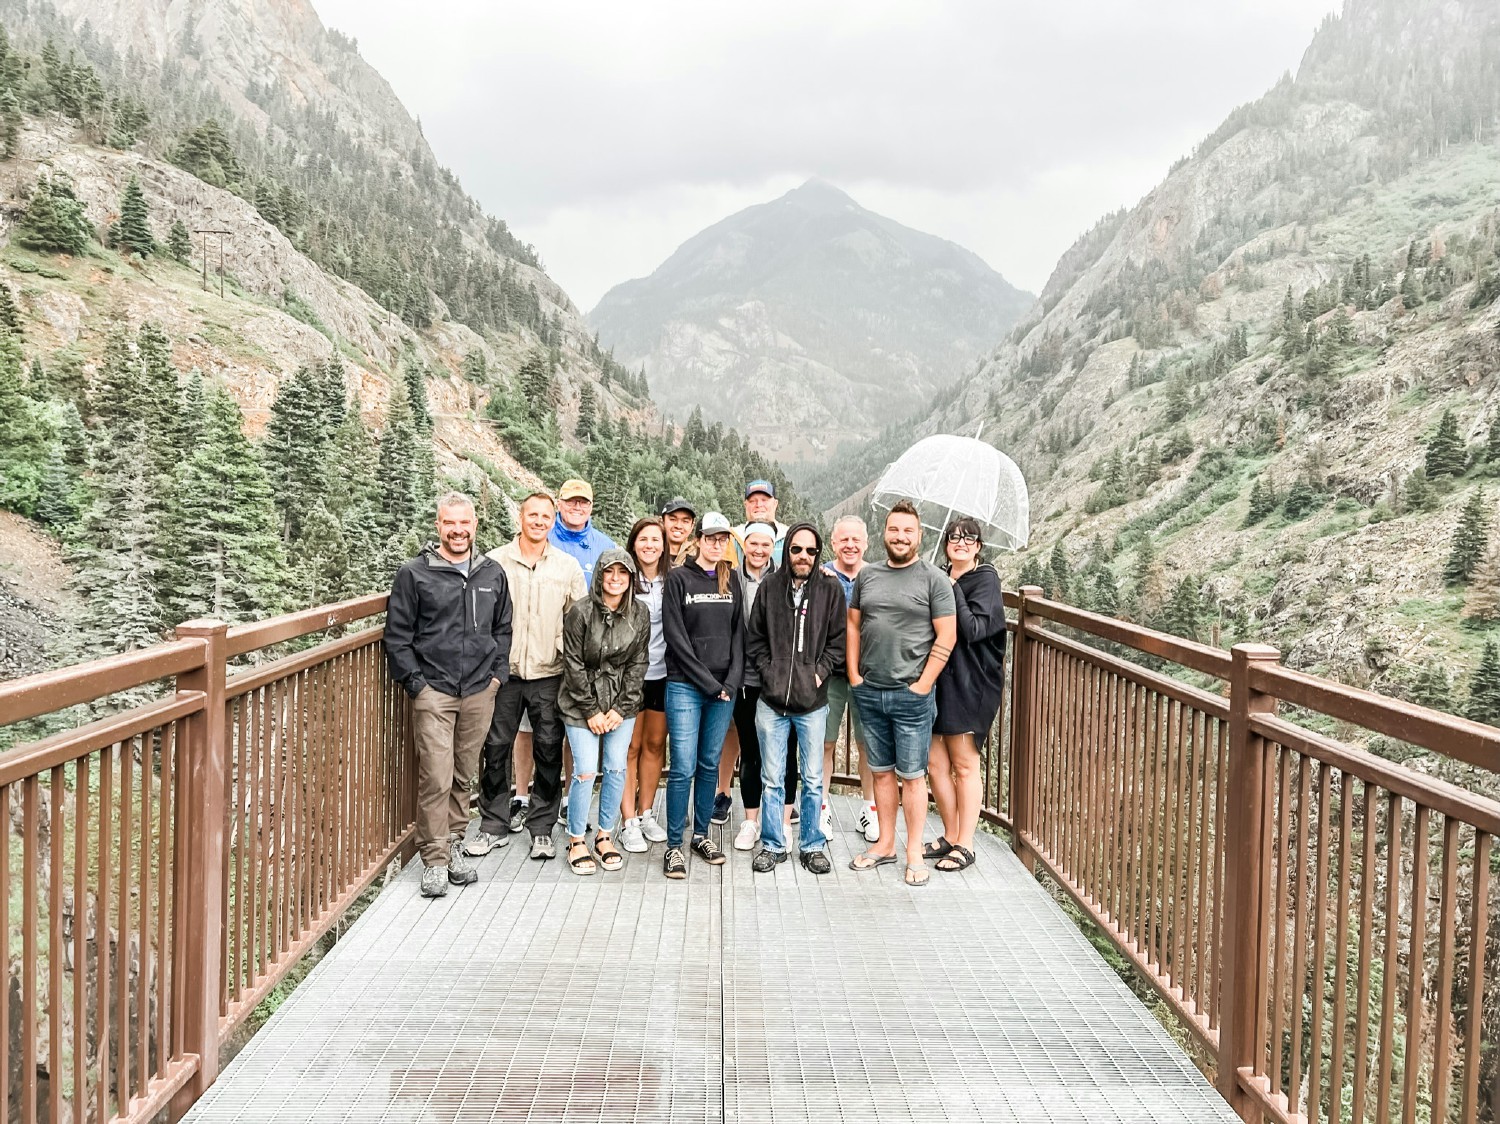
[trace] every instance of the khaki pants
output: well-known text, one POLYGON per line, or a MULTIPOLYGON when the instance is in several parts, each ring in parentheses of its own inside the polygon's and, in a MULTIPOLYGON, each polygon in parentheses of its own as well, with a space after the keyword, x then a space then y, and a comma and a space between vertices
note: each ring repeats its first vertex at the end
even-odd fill
POLYGON ((417 807, 415 828, 417 847, 425 866, 446 866, 449 860, 447 842, 451 835, 464 835, 469 817, 470 790, 478 769, 480 753, 490 724, 497 689, 494 683, 479 693, 460 699, 425 686, 413 701, 412 709, 417 758, 417 807))

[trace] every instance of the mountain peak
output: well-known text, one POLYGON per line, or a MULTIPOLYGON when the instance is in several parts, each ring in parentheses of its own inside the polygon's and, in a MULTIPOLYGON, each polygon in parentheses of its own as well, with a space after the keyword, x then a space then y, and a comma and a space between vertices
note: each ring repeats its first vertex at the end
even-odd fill
POLYGON ((779 201, 783 203, 794 203, 801 206, 823 209, 841 209, 847 207, 858 207, 857 203, 846 193, 835 185, 819 177, 814 176, 798 187, 786 193, 779 201))

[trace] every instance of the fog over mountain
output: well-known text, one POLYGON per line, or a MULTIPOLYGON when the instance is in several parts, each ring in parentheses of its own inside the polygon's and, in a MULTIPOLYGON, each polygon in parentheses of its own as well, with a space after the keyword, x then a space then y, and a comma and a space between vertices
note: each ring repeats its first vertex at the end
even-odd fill
POLYGON ((953 380, 1022 315, 1035 298, 1015 288, 974 254, 950 242, 916 231, 865 209, 833 185, 814 179, 774 201, 745 209, 690 238, 651 275, 612 288, 586 319, 621 363, 633 369, 644 365, 657 403, 681 421, 700 408, 705 419, 735 425, 762 451, 785 460, 822 459, 844 438, 872 436, 893 413, 907 412, 927 394, 953 380))

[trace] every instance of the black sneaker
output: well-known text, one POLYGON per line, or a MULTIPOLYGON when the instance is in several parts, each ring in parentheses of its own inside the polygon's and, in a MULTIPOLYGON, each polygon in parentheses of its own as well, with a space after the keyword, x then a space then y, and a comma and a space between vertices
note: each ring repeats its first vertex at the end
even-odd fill
POLYGON ((821 875, 830 873, 832 868, 830 860, 824 852, 820 850, 800 853, 800 864, 812 874, 821 875))
POLYGON ((710 836, 698 836, 693 839, 691 848, 702 860, 711 865, 720 865, 726 862, 726 856, 710 836))
POLYGON ((686 875, 685 857, 680 847, 668 847, 664 854, 663 863, 664 875, 670 879, 684 879, 686 875))
POLYGON ((774 852, 763 848, 757 853, 752 861, 752 870, 759 873, 771 872, 778 865, 787 861, 788 856, 786 852, 774 852))
POLYGON ((728 824, 732 807, 732 798, 726 794, 720 793, 716 795, 711 820, 712 824, 728 824))

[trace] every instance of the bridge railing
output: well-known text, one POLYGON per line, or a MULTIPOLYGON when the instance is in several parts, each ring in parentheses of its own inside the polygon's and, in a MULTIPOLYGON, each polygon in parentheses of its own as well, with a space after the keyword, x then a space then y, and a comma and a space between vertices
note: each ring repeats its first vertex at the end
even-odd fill
POLYGON ((1246 1121, 1494 1121, 1500 1099, 1500 900, 1495 872, 1500 803, 1372 753, 1354 743, 1376 735, 1430 750, 1447 770, 1500 773, 1500 730, 1283 668, 1275 649, 1246 643, 1226 652, 1044 600, 1033 586, 1014 599, 1008 795, 1014 846, 1025 863, 1044 868, 1154 986, 1216 1066, 1218 1088, 1246 1121))
POLYGON ((0 726, 118 697, 160 696, 0 755, 0 804, 10 816, 0 835, 0 966, 0 1027, 6 1028, 0 1070, 0 1103, 6 1120, 147 1121, 166 1109, 179 1117, 217 1076, 220 1046, 412 837, 414 791, 403 694, 386 677, 378 625, 269 660, 265 649, 382 614, 386 599, 379 595, 246 626, 190 621, 169 644, 0 685, 0 726))

